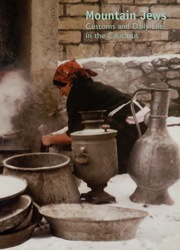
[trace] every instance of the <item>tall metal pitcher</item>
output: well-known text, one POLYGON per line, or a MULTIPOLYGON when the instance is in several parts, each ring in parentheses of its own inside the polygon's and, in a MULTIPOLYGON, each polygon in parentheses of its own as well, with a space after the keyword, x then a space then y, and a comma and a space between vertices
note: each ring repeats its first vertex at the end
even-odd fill
MULTIPOLYGON (((140 136, 140 137, 136 142, 131 152, 128 164, 128 172, 137 185, 135 192, 129 197, 133 202, 151 204, 166 204, 170 205, 174 203, 168 193, 168 188, 177 181, 180 177, 180 152, 179 147, 175 141, 171 137, 167 129, 166 120, 167 120, 169 103, 169 93, 170 89, 167 88, 167 86, 159 83, 156 87, 152 85, 151 89, 142 89, 145 90, 151 91, 151 108, 148 123, 148 128, 144 135, 140 136)), ((135 93, 134 98, 138 92, 142 91, 141 89, 135 93)))

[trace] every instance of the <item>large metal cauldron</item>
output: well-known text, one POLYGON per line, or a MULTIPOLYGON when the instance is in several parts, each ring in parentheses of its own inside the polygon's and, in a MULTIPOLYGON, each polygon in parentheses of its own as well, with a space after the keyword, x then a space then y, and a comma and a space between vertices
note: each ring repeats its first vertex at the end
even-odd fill
POLYGON ((166 125, 166 121, 168 112, 169 98, 169 89, 161 83, 156 86, 151 86, 151 93, 152 97, 151 102, 151 109, 148 124, 148 128, 145 134, 138 139, 133 148, 130 157, 128 167, 128 172, 137 185, 135 192, 131 195, 130 199, 135 202, 139 203, 156 204, 173 204, 172 200, 168 193, 167 189, 180 178, 180 153, 179 148, 177 144, 171 137, 167 129, 166 125))
MULTIPOLYGON (((71 134, 72 140, 72 155, 75 165, 74 170, 77 177, 85 181, 92 190, 86 194, 82 194, 81 197, 92 203, 107 203, 115 201, 115 198, 106 193, 104 189, 107 185, 107 183, 111 177, 115 176, 118 172, 117 149, 115 136, 117 131, 109 129, 108 125, 100 125, 103 120, 97 120, 97 111, 90 111, 82 115, 84 119, 88 119, 89 116, 91 120, 86 120, 83 122, 85 125, 85 129, 81 131, 75 132, 71 134)), ((102 112, 98 111, 100 117, 102 112)))
POLYGON ((74 203, 79 202, 80 195, 78 189, 76 185, 75 180, 69 165, 70 158, 61 154, 49 153, 28 153, 30 154, 25 154, 13 156, 8 158, 3 161, 4 167, 3 174, 8 175, 13 175, 18 177, 22 177, 27 180, 28 185, 27 192, 39 206, 54 203, 74 203))

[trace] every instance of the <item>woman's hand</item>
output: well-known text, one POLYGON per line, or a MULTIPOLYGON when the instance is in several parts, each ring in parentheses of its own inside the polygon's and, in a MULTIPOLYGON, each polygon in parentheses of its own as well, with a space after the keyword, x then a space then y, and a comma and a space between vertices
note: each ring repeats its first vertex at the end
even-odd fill
POLYGON ((50 146, 52 144, 59 144, 66 145, 71 144, 72 140, 72 138, 67 135, 65 131, 64 133, 60 134, 50 135, 46 135, 42 136, 41 140, 43 145, 46 146, 50 146))
POLYGON ((52 143, 52 136, 50 135, 45 135, 43 136, 42 136, 41 140, 43 145, 46 146, 50 146, 52 143))

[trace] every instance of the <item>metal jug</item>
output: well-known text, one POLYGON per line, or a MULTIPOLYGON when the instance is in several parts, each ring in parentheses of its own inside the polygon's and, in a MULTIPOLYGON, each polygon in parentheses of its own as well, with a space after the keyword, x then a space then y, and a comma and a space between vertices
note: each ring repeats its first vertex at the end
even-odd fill
POLYGON ((129 198, 134 202, 152 204, 166 204, 170 205, 174 203, 168 193, 168 188, 180 178, 180 152, 178 144, 172 139, 167 129, 166 120, 167 120, 169 103, 169 94, 170 90, 167 85, 158 83, 157 85, 153 84, 150 89, 140 89, 133 94, 131 105, 133 107, 133 101, 137 93, 141 91, 151 91, 151 108, 148 123, 148 128, 142 137, 138 126, 140 138, 136 142, 131 152, 128 164, 128 172, 132 179, 136 182, 137 186, 136 190, 129 198))

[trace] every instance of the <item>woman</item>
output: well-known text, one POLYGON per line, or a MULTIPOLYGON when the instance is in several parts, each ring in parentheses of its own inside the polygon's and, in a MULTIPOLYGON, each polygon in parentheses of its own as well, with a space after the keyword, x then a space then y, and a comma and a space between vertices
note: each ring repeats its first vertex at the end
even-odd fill
MULTIPOLYGON (((92 80, 91 76, 95 76, 98 74, 91 70, 83 68, 74 60, 61 64, 57 69, 54 76, 53 83, 60 90, 60 94, 67 96, 67 103, 66 103, 68 115, 68 130, 62 134, 50 135, 46 135, 42 137, 42 141, 43 145, 48 146, 52 144, 62 144, 64 145, 71 144, 72 139, 69 135, 73 132, 78 131, 84 128, 81 122, 81 116, 79 111, 102 110, 106 110, 104 115, 105 123, 110 125, 112 129, 118 130, 117 137, 116 135, 118 153, 119 173, 126 173, 126 167, 131 149, 138 137, 136 126, 128 121, 131 115, 132 115, 130 107, 130 98, 111 86, 105 85, 100 82, 96 82, 92 80)), ((142 121, 140 124, 142 130, 145 131, 145 126, 142 121)), ((138 111, 140 107, 136 106, 136 111, 138 111)))

